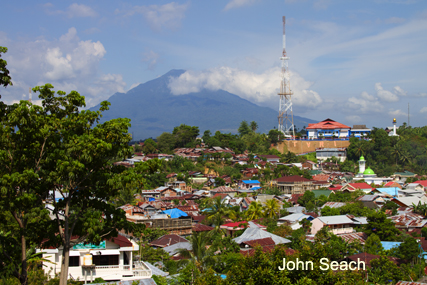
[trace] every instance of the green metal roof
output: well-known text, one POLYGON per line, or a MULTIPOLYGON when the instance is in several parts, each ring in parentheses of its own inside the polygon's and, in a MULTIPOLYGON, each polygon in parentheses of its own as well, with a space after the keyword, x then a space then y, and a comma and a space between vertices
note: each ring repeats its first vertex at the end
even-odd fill
POLYGON ((326 195, 324 196, 328 197, 332 191, 330 190, 312 190, 312 191, 315 195, 315 197, 316 199, 320 197, 322 195, 326 195))
POLYGON ((403 176, 411 177, 415 177, 416 175, 417 174, 407 171, 403 171, 405 172, 395 172, 394 175, 403 176))
POLYGON ((309 170, 310 175, 314 176, 313 175, 321 174, 323 172, 320 170, 309 170))

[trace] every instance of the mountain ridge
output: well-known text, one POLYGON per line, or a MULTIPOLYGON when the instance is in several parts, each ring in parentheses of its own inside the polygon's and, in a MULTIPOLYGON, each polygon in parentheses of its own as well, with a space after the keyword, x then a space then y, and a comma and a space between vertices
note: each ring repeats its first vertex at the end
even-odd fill
MULTIPOLYGON (((162 132, 172 132, 174 127, 184 124, 192 126, 198 126, 201 134, 207 129, 214 133, 218 131, 236 133, 240 123, 244 120, 249 122, 256 121, 259 127, 257 131, 265 133, 277 126, 277 120, 278 112, 268 107, 262 107, 227 91, 223 90, 212 91, 207 89, 183 95, 173 95, 168 86, 170 77, 177 77, 186 70, 174 69, 157 78, 138 85, 125 93, 114 93, 107 101, 111 102, 110 110, 103 112, 102 122, 115 118, 126 117, 131 119, 131 127, 129 131, 136 140, 159 136, 162 132)), ((300 128, 316 121, 294 115, 294 124, 300 128)), ((94 110, 99 109, 99 104, 89 109, 94 110)))

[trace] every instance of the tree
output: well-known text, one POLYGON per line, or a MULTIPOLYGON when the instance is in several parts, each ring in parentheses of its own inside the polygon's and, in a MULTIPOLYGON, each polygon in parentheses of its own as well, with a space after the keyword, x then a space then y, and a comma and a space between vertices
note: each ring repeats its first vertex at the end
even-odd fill
POLYGON ((365 252, 371 254, 376 255, 380 255, 384 250, 379 237, 375 234, 371 234, 367 239, 365 243, 365 252))
MULTIPOLYGON (((1 122, 0 135, 0 170, 1 174, 0 185, 0 260, 1 274, 12 275, 18 279, 21 284, 27 284, 29 256, 26 255, 31 248, 39 246, 44 238, 49 238, 48 232, 50 228, 48 211, 41 202, 49 196, 45 189, 52 189, 52 184, 46 178, 49 173, 44 166, 47 162, 48 157, 47 148, 52 139, 52 126, 48 125, 43 108, 32 104, 26 101, 21 101, 20 103, 5 107, 0 118, 1 122)), ((1 78, 3 84, 7 84, 7 79, 1 78)))
POLYGON ((254 133, 258 128, 258 124, 254 121, 253 120, 250 124, 250 128, 254 133))
POLYGON ((242 121, 240 124, 239 128, 238 129, 238 133, 239 133, 241 137, 245 135, 250 133, 251 130, 247 122, 248 121, 242 121))
POLYGON ((266 201, 264 209, 264 216, 270 218, 276 218, 280 208, 279 205, 278 201, 275 199, 271 199, 266 201))
POLYGON ((249 220, 252 220, 257 219, 263 217, 263 207, 261 203, 262 202, 252 201, 247 210, 246 211, 246 215, 249 220))
POLYGON ((176 141, 175 136, 167 132, 163 132, 158 138, 157 136, 157 145, 159 149, 162 153, 170 153, 175 147, 176 141))
POLYGON ((214 248, 210 247, 206 248, 211 238, 212 232, 199 232, 193 234, 189 239, 192 248, 191 250, 185 249, 178 249, 177 251, 180 256, 190 258, 192 263, 201 271, 203 271, 206 269, 206 265, 213 262, 213 258, 214 248))
POLYGON ((45 147, 46 151, 46 160, 39 167, 45 170, 43 179, 52 185, 53 194, 52 199, 54 222, 56 226, 56 238, 50 241, 63 246, 60 281, 60 285, 67 284, 69 252, 73 245, 83 241, 97 243, 106 238, 117 235, 120 229, 131 230, 131 225, 126 220, 124 211, 107 202, 110 198, 115 196, 117 192, 115 187, 114 179, 124 171, 123 166, 116 166, 111 163, 116 159, 122 159, 131 155, 133 149, 127 145, 131 138, 128 132, 130 119, 115 119, 102 123, 98 123, 102 111, 108 110, 109 103, 105 101, 101 103, 100 111, 78 110, 85 105, 84 97, 75 91, 68 94, 62 91, 54 92, 52 84, 34 87, 33 92, 39 92, 43 107, 42 112, 44 119, 48 122, 50 139, 45 147), (98 125, 93 126, 96 121, 98 125))
POLYGON ((369 223, 364 226, 364 231, 368 236, 374 233, 383 241, 394 241, 399 233, 399 230, 395 227, 394 222, 387 218, 385 213, 381 211, 378 212, 373 212, 367 215, 367 222, 369 223))
MULTIPOLYGON (((6 53, 8 49, 5 47, 0 46, 0 85, 4 86, 5 87, 9 85, 13 85, 11 80, 11 76, 9 75, 9 71, 6 66, 7 66, 7 61, 1 58, 1 54, 4 53, 6 53)), ((0 97, 1 99, 1 94, 0 97)))
POLYGON ((404 242, 400 244, 398 249, 401 257, 405 260, 409 261, 413 264, 415 260, 417 260, 418 257, 420 253, 420 246, 417 241, 413 238, 409 237, 404 240, 404 242))
POLYGON ((195 126, 190 126, 183 124, 179 126, 174 128, 173 132, 171 133, 175 136, 176 142, 175 147, 184 147, 189 143, 194 142, 196 138, 199 134, 199 128, 195 126))
POLYGON ((152 139, 150 138, 144 141, 143 152, 146 154, 155 153, 157 149, 157 143, 152 139))

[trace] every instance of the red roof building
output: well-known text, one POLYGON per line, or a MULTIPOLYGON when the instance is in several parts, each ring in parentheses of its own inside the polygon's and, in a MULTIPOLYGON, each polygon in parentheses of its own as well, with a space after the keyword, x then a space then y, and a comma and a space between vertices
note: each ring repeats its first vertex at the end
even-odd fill
POLYGON ((328 118, 328 119, 322 121, 318 123, 312 124, 308 124, 308 127, 306 129, 308 138, 317 139, 315 138, 324 137, 334 137, 340 138, 349 137, 349 132, 351 128, 350 127, 340 123, 328 118))

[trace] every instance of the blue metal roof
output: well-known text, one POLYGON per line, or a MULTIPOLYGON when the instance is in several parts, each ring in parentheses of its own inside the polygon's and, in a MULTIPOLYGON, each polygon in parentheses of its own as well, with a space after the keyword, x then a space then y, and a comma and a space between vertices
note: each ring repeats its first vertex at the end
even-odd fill
POLYGON ((386 188, 378 188, 376 189, 382 193, 385 193, 392 196, 396 196, 398 195, 398 191, 401 189, 397 187, 388 187, 386 188))
POLYGON ((390 250, 390 249, 399 247, 402 242, 385 241, 381 241, 381 243, 384 249, 386 250, 390 250))
POLYGON ((184 216, 188 216, 188 214, 184 212, 183 211, 176 208, 172 209, 162 211, 163 214, 167 214, 168 215, 172 218, 178 218, 184 216))
POLYGON ((261 183, 257 180, 242 180, 243 183, 248 184, 259 184, 261 183))

